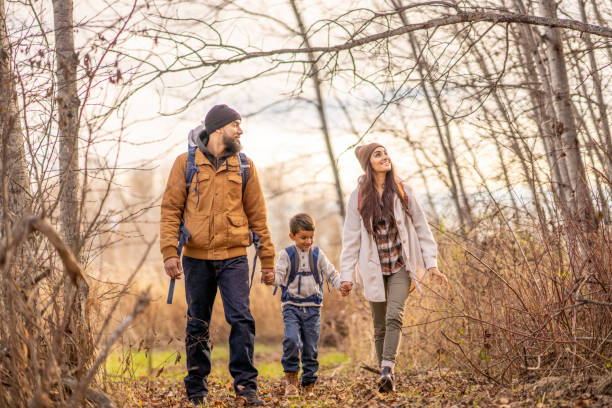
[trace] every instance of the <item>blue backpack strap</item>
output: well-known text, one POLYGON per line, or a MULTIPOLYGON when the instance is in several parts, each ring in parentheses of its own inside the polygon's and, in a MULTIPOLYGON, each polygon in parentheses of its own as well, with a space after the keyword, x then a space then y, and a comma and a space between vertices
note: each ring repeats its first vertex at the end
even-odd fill
MULTIPOLYGON (((195 163, 195 158, 197 146, 193 145, 188 145, 188 155, 186 164, 185 175, 186 197, 184 205, 186 206, 191 184, 193 178, 199 171, 199 170, 195 163)), ((180 259, 184 244, 189 242, 191 236, 184 223, 184 208, 182 213, 179 229, 179 234, 177 250, 177 254, 180 259)), ((171 278, 167 300, 167 304, 172 304, 175 283, 175 279, 171 278)), ((196 207, 199 203, 199 192, 197 182, 194 189, 197 195, 196 207)))
POLYGON ((317 282, 321 288, 321 292, 323 292, 323 282, 327 282, 327 291, 331 293, 331 289, 329 287, 329 279, 326 280, 324 275, 323 277, 323 271, 319 272, 318 267, 319 269, 319 247, 315 246, 312 252, 313 258, 315 278, 317 282))
POLYGON ((238 153, 239 159, 240 169, 239 174, 241 175, 242 179, 242 194, 244 197, 244 193, 246 186, 250 173, 250 165, 247 158, 246 154, 242 152, 238 153))
POLYGON ((319 248, 316 246, 310 250, 309 253, 309 258, 310 270, 311 272, 314 276, 315 281, 320 285, 322 284, 322 280, 318 272, 318 262, 319 248))
MULTIPOLYGON (((249 178, 250 172, 250 164, 245 153, 241 152, 238 155, 240 168, 239 173, 242 179, 242 196, 244 196, 246 185, 249 178)), ((261 245, 259 236, 250 229, 249 230, 250 244, 254 244, 255 248, 255 252, 251 276, 251 280, 249 288, 252 288, 256 266, 258 253, 259 249, 261 245)), ((276 287, 274 292, 276 294, 276 287)))
MULTIPOLYGON (((296 261, 295 250, 294 246, 290 246, 285 248, 285 250, 288 255, 290 263, 290 271, 289 275, 287 279, 287 285, 281 285, 281 291, 284 295, 289 285, 295 278, 297 268, 296 267, 296 261)), ((278 287, 275 287, 273 294, 273 296, 276 294, 278 287)))
POLYGON ((296 250, 294 246, 290 246, 285 249, 288 254, 290 261, 290 273, 285 286, 288 287, 293 280, 295 279, 297 272, 297 261, 296 250))
MULTIPOLYGON (((255 247, 255 251, 252 270, 251 276, 251 280, 249 288, 249 290, 252 288, 256 266, 259 249, 261 245, 260 240, 258 235, 253 232, 254 231, 249 230, 250 237, 250 241, 255 247)), ((275 290, 276 292, 276 287, 275 290)))
MULTIPOLYGON (((199 170, 195 163, 195 158, 197 146, 193 145, 188 145, 188 155, 185 173, 186 189, 186 193, 188 197, 189 194, 190 186, 193 178, 196 173, 199 173, 199 170)), ((199 193, 197 183, 194 190, 197 195, 197 200, 196 207, 199 203, 199 193)))

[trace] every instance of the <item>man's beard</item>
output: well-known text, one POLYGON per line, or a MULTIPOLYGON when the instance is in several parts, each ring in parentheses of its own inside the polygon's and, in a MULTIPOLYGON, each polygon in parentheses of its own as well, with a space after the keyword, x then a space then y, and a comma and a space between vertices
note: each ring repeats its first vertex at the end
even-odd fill
POLYGON ((241 151, 242 149, 242 145, 235 139, 231 137, 224 131, 223 135, 223 139, 222 139, 225 150, 228 155, 234 155, 241 151))

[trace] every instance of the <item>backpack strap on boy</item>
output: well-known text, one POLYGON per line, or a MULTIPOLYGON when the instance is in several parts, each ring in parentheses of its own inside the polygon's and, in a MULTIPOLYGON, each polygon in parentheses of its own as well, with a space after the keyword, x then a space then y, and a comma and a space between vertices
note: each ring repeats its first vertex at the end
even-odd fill
MULTIPOLYGON (((288 255, 289 260, 290 264, 290 270, 286 285, 280 285, 282 294, 284 296, 286 291, 290 284, 295 278, 297 267, 296 247, 292 245, 285 248, 285 251, 288 255)), ((278 287, 274 287, 273 296, 276 294, 278 287)))
MULTIPOLYGON (((301 294, 301 280, 302 276, 312 275, 322 291, 323 285, 323 278, 320 274, 318 268, 319 247, 315 246, 309 250, 309 271, 302 272, 298 272, 298 262, 297 249, 294 245, 284 248, 288 255, 290 263, 290 272, 285 285, 281 285, 282 301, 289 300, 300 302, 306 302, 315 301, 314 297, 310 297, 302 299, 291 298, 288 292, 289 285, 297 278, 298 280, 298 294, 301 294)), ((275 295, 278 288, 277 286, 274 290, 273 295, 275 295)))

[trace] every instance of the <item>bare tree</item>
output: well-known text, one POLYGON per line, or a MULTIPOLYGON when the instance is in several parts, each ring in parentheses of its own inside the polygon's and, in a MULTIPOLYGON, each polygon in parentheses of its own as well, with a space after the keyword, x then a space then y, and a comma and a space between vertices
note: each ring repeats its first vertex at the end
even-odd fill
MULTIPOLYGON (((13 49, 10 45, 7 32, 5 7, 4 0, 0 0, 0 135, 1 139, 0 150, 1 163, 0 168, 0 177, 2 181, 0 195, 0 217, 3 221, 3 225, 9 228, 22 216, 30 212, 30 186, 25 157, 25 143, 22 129, 12 64, 12 57, 13 49)), ((10 230, 5 230, 2 235, 7 236, 10 230)))
MULTIPOLYGON (((79 111, 80 102, 77 92, 77 77, 76 73, 78 62, 74 41, 73 4, 72 0, 53 0, 56 58, 56 76, 57 80, 56 97, 58 105, 58 123, 60 147, 59 161, 61 182, 60 191, 60 223, 65 241, 77 258, 80 251, 80 225, 78 188, 79 184, 79 157, 78 153, 79 111)), ((90 356, 92 343, 90 325, 85 309, 89 290, 87 283, 84 279, 78 279, 75 286, 66 281, 65 291, 66 306, 72 309, 70 327, 78 341, 70 346, 70 360, 81 372, 90 356)))
MULTIPOLYGON (((307 75, 312 81, 314 90, 316 95, 316 99, 314 103, 317 110, 321 125, 321 130, 323 135, 334 180, 337 198, 338 210, 343 220, 345 215, 344 195, 342 189, 341 181, 331 140, 330 130, 326 113, 321 80, 319 77, 319 69, 317 65, 316 57, 313 53, 309 53, 308 58, 310 65, 309 71, 307 75)), ((298 8, 295 0, 290 0, 291 6, 299 28, 299 33, 306 48, 311 48, 309 37, 304 24, 302 15, 298 8)))
MULTIPOLYGON (((553 102, 556 114, 556 121, 553 125, 553 133, 561 139, 564 152, 567 156, 569 186, 572 190, 569 196, 572 209, 587 228, 594 228, 595 219, 592 199, 583 160, 580 154, 580 149, 574 116, 571 105, 568 77, 563 48, 561 29, 553 27, 547 27, 546 32, 548 63, 550 71, 552 91, 554 95, 553 102)), ((542 0, 540 6, 544 15, 549 18, 557 18, 556 5, 552 0, 542 0)))

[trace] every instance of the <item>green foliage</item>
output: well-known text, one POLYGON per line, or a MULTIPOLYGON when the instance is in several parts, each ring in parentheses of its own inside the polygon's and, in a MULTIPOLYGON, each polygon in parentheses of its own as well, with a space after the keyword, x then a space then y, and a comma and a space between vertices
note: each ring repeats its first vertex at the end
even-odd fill
MULTIPOLYGON (((130 350, 123 352, 119 351, 112 353, 106 362, 106 374, 111 377, 125 377, 129 378, 156 377, 174 379, 181 379, 186 374, 184 350, 130 350)), ((283 347, 279 344, 257 344, 255 346, 255 362, 261 378, 276 379, 283 377, 283 370, 280 361, 283 347)), ((227 365, 229 358, 229 349, 227 345, 214 346, 211 353, 212 367, 211 376, 225 382, 231 380, 227 365)), ((349 361, 348 356, 342 352, 322 350, 319 355, 320 367, 332 367, 349 361)))

